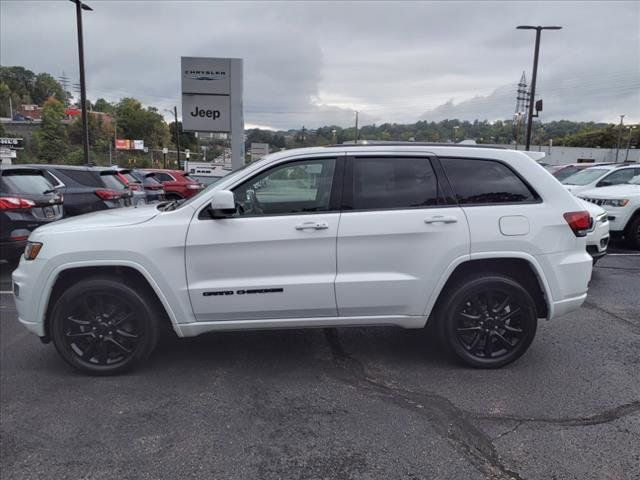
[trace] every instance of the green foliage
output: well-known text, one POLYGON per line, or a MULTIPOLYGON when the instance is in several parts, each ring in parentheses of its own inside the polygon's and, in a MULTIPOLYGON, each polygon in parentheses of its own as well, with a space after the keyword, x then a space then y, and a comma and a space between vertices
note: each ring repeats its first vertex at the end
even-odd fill
POLYGON ((35 78, 31 94, 34 103, 41 105, 50 97, 54 97, 66 105, 67 103, 67 95, 60 83, 47 73, 40 73, 35 78))
POLYGON ((120 138, 144 140, 146 146, 153 148, 163 147, 170 144, 170 135, 168 127, 163 118, 154 107, 143 108, 141 102, 132 98, 124 98, 117 104, 116 109, 118 136, 120 138))
MULTIPOLYGON (((198 149, 198 141, 193 132, 184 132, 182 129, 182 122, 178 122, 178 128, 180 132, 179 140, 180 142, 181 150, 188 149, 193 152, 198 149)), ((170 139, 175 148, 175 140, 176 136, 175 127, 175 122, 169 123, 170 139)))
POLYGON ((115 112, 115 106, 109 102, 102 98, 98 98, 93 106, 93 110, 99 112, 107 113, 110 114, 114 114, 115 112))
POLYGON ((51 98, 45 103, 42 115, 42 122, 40 130, 36 133, 36 139, 38 144, 39 158, 48 163, 60 162, 65 157, 68 147, 68 138, 66 129, 62 122, 65 117, 64 106, 61 102, 54 98, 51 98))

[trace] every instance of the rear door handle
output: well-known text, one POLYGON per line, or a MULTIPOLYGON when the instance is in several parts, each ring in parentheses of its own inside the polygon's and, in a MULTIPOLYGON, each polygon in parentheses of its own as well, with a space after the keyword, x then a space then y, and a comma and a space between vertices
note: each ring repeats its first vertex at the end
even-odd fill
POLYGON ((426 218, 424 221, 425 224, 443 223, 447 224, 451 223, 455 223, 457 222, 457 218, 453 216, 439 215, 434 215, 434 216, 426 218))
POLYGON ((301 231, 301 230, 310 229, 319 230, 328 229, 329 227, 328 223, 326 222, 305 222, 295 226, 295 229, 301 231))

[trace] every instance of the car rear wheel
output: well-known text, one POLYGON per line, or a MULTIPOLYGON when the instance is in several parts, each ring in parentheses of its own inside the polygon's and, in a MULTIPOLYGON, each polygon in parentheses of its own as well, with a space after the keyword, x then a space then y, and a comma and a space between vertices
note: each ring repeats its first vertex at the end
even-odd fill
POLYGON ((524 354, 533 340, 537 327, 537 318, 535 304, 532 298, 524 288, 511 278, 496 274, 469 278, 450 289, 448 295, 436 311, 440 338, 444 346, 461 361, 470 366, 480 368, 499 368, 514 361, 524 354))
POLYGON ((116 277, 100 277, 81 281, 70 287, 59 297, 52 311, 50 328, 52 339, 59 354, 72 366, 90 375, 110 375, 125 372, 147 357, 153 350, 157 342, 158 330, 155 312, 148 298, 116 277))

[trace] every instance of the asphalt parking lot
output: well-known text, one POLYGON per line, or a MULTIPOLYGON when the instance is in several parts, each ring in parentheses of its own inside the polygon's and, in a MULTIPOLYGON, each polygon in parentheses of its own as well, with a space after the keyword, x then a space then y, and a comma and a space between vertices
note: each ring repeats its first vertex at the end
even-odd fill
MULTIPOLYGON (((179 478, 232 479, 640 479, 640 253, 614 247, 594 270, 588 299, 583 308, 558 320, 540 323, 538 334, 529 352, 515 364, 497 371, 472 370, 451 362, 424 332, 385 328, 328 329, 214 334, 192 339, 176 339, 162 345, 146 364, 129 375, 97 379, 77 374, 60 359, 52 345, 44 345, 17 323, 12 295, 0 294, 0 347, 1 479, 114 479, 179 478)), ((3 264, 2 291, 9 290, 7 268, 3 264)))

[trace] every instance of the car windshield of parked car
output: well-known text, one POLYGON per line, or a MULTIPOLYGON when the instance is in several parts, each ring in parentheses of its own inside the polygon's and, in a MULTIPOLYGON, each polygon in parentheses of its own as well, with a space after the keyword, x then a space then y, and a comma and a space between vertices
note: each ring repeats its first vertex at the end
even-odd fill
POLYGON ((603 175, 610 171, 609 169, 605 169, 589 168, 576 173, 568 177, 560 183, 567 185, 574 185, 581 186, 589 184, 598 179, 603 175))
POLYGON ((192 203, 201 197, 208 192, 210 192, 218 185, 224 181, 233 179, 241 175, 245 168, 249 165, 246 165, 241 168, 223 177, 218 178, 217 180, 210 184, 205 188, 195 195, 187 199, 188 200, 181 201, 179 205, 176 205, 176 208, 180 208, 184 206, 192 203))
POLYGON ((9 171, 3 172, 0 188, 2 192, 32 194, 38 195, 53 189, 53 185, 40 173, 36 171, 32 172, 16 170, 15 172, 9 171))

